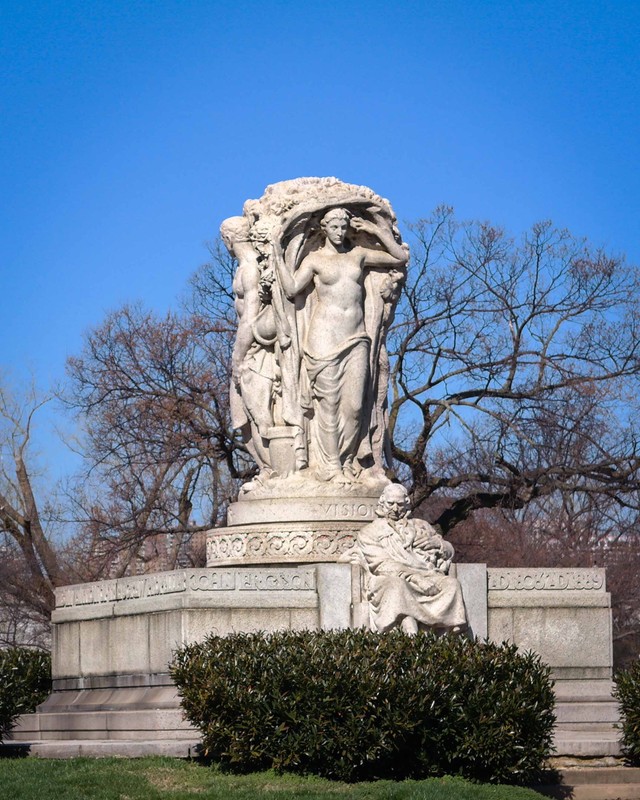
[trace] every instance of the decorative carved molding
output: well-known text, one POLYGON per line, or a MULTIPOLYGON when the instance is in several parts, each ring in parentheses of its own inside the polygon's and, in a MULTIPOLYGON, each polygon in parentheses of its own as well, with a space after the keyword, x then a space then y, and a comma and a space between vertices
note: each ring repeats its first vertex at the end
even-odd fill
POLYGON ((215 529, 207 535, 207 566, 212 567, 227 564, 289 562, 317 562, 336 561, 353 547, 360 526, 356 524, 332 529, 323 528, 293 527, 285 528, 271 526, 215 529))

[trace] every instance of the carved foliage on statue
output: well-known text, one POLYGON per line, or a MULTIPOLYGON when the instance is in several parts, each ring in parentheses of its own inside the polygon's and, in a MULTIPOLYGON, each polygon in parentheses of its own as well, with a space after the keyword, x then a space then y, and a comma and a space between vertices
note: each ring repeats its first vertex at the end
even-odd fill
POLYGON ((371 628, 384 632, 400 625, 406 632, 415 633, 420 628, 460 631, 466 627, 466 616, 460 583, 448 573, 454 554, 453 546, 446 541, 426 521, 410 518, 407 491, 399 484, 390 484, 383 491, 376 511, 378 519, 362 528, 358 534, 355 557, 365 569, 367 598, 369 602, 371 628))
POLYGON ((262 198, 245 202, 243 217, 232 217, 221 225, 222 237, 238 265, 233 285, 238 315, 238 331, 233 355, 232 420, 261 470, 259 475, 244 491, 264 490, 277 477, 297 481, 332 481, 343 486, 354 483, 383 486, 386 451, 386 406, 388 367, 385 339, 404 280, 409 249, 402 243, 390 203, 366 187, 346 184, 334 178, 302 178, 268 186, 262 198))

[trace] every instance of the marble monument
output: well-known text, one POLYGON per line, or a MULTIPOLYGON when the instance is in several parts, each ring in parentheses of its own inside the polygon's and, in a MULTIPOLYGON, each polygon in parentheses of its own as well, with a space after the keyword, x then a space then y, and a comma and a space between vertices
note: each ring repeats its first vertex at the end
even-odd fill
POLYGON ((184 720, 168 668, 174 649, 212 633, 366 627, 382 632, 398 626, 413 633, 421 627, 467 631, 468 635, 499 642, 508 640, 539 653, 552 668, 560 705, 556 741, 560 754, 609 756, 618 752, 615 705, 611 699, 611 609, 603 570, 499 569, 480 564, 452 564, 453 548, 426 523, 408 516, 405 488, 391 482, 387 418, 388 358, 385 341, 404 282, 408 255, 389 202, 369 189, 330 178, 303 178, 270 185, 259 199, 246 201, 242 214, 223 221, 220 234, 238 266, 232 283, 239 325, 232 355, 231 416, 239 437, 257 464, 257 471, 228 510, 227 525, 208 532, 206 568, 177 570, 57 589, 53 618, 53 692, 35 714, 23 717, 13 737, 41 756, 188 754, 197 750, 199 736, 184 720))

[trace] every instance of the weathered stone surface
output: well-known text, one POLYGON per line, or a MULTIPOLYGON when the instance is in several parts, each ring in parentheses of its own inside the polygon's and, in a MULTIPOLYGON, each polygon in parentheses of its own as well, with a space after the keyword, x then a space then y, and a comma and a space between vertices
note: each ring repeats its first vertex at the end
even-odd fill
MULTIPOLYGON (((42 714, 26 717, 16 733, 16 741, 40 742, 35 749, 42 754, 164 752, 172 735, 175 749, 194 747, 198 737, 189 727, 178 727, 179 701, 166 670, 174 649, 182 643, 200 640, 212 631, 224 635, 235 631, 332 628, 371 624, 360 565, 327 563, 302 566, 238 567, 186 570, 58 590, 54 644, 54 692, 44 705, 42 714)), ((602 570, 488 570, 482 565, 459 564, 451 567, 459 580, 473 634, 484 639, 483 623, 492 641, 512 640, 525 649, 535 649, 553 667, 560 719, 555 733, 559 753, 590 756, 619 754, 619 737, 612 727, 617 709, 611 697, 611 670, 609 600, 602 570)))
POLYGON ((56 608, 52 617, 55 623, 79 619, 102 618, 145 611, 154 612, 183 607, 187 597, 190 605, 197 605, 200 600, 211 606, 227 606, 232 597, 235 604, 245 605, 257 599, 251 593, 257 593, 261 603, 273 604, 273 599, 282 600, 278 593, 286 593, 287 603, 295 595, 316 590, 314 567, 284 566, 220 569, 188 569, 65 587, 56 590, 56 608))
POLYGON ((490 568, 488 572, 488 635, 494 641, 512 640, 523 649, 533 650, 552 667, 556 677, 579 679, 610 679, 612 666, 612 638, 610 596, 606 590, 605 571, 601 569, 501 569, 490 568))
POLYGON ((352 573, 351 566, 347 564, 322 564, 317 567, 317 575, 320 604, 320 626, 323 630, 344 629, 351 627, 351 615, 352 573))
POLYGON ((606 592, 605 570, 600 568, 583 569, 579 568, 517 568, 491 568, 488 577, 488 591, 493 592, 514 592, 519 593, 536 592, 538 597, 540 592, 606 592))
POLYGON ((485 564, 452 564, 450 572, 459 582, 461 586, 467 620, 469 634, 479 640, 484 640, 488 637, 487 614, 487 568, 485 564))

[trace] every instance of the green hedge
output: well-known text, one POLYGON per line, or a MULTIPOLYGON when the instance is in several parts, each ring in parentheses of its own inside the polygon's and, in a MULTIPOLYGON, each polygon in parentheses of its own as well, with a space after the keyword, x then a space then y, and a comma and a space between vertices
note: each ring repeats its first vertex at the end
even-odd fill
POLYGON ((628 759, 636 765, 640 764, 640 660, 634 662, 630 668, 619 672, 614 679, 615 683, 614 696, 618 701, 622 720, 623 750, 628 759))
POLYGON ((550 753, 554 714, 554 696, 548 670, 533 653, 518 654, 514 646, 475 643, 463 637, 422 634, 412 637, 397 631, 384 635, 360 630, 333 632, 289 632, 211 637, 201 643, 186 646, 177 651, 170 671, 180 693, 186 716, 202 733, 206 753, 222 765, 240 772, 265 768, 317 775, 349 781, 383 778, 402 779, 454 774, 489 782, 524 782, 532 779, 550 753))
POLYGON ((51 689, 51 659, 48 652, 29 648, 16 647, 0 650, 0 741, 5 740, 19 715, 32 712, 48 695, 51 689))

